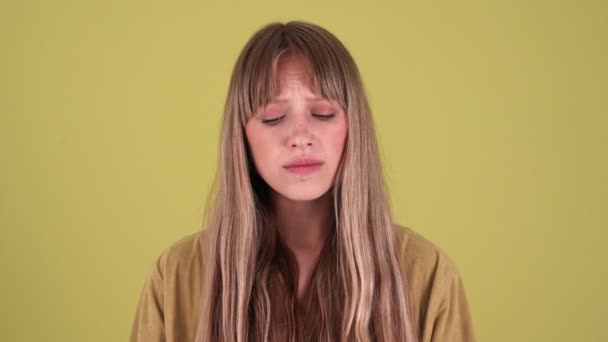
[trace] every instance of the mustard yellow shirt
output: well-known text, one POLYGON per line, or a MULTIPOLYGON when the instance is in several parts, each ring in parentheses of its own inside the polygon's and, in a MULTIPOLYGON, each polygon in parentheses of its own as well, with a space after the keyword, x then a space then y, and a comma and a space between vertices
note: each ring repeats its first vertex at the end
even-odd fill
MULTIPOLYGON (((156 259, 146 278, 136 309, 131 329, 130 342, 189 342, 194 340, 196 332, 200 296, 202 256, 199 239, 203 231, 198 231, 175 242, 156 259)), ((475 342, 473 323, 462 279, 455 264, 444 252, 431 242, 410 228, 394 224, 400 238, 401 255, 404 259, 407 275, 414 321, 419 328, 421 342, 475 342)))

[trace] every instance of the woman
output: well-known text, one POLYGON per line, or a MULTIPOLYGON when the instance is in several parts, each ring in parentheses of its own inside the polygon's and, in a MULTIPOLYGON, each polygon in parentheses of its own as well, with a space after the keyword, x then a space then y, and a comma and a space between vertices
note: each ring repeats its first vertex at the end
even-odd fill
POLYGON ((393 223, 383 179, 372 118, 358 69, 350 54, 337 38, 323 28, 309 23, 292 21, 286 24, 274 23, 261 28, 246 44, 234 67, 224 111, 220 149, 220 164, 206 220, 206 228, 175 243, 160 256, 149 274, 140 298, 132 328, 131 341, 408 341, 474 341, 473 326, 461 278, 455 265, 439 248, 412 230, 393 223))

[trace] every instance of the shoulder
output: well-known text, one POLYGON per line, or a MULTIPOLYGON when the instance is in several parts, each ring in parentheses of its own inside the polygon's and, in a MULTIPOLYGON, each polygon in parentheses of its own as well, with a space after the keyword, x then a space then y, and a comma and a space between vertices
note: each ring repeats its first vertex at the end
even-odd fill
POLYGON ((191 272, 200 269, 202 256, 201 241, 204 238, 206 231, 198 231, 184 236, 170 243, 161 253, 158 257, 158 261, 159 265, 164 272, 163 273, 167 277, 174 276, 185 275, 185 272, 191 272))
POLYGON ((394 224, 397 237, 399 252, 406 270, 410 273, 414 273, 417 277, 428 278, 432 277, 434 273, 440 272, 440 277, 439 281, 459 273, 458 267, 451 257, 442 249, 436 244, 410 227, 398 224, 394 224))
POLYGON ((198 315, 198 305, 200 298, 202 255, 201 241, 206 234, 204 230, 181 237, 168 245, 158 256, 149 274, 139 300, 131 334, 131 341, 164 341, 193 340, 195 335, 198 315))
MULTIPOLYGON (((457 322, 458 327, 451 329, 459 332, 466 331, 465 341, 473 340, 470 316, 463 283, 459 269, 453 259, 437 245, 410 227, 394 224, 397 237, 399 252, 406 280, 406 288, 409 301, 409 309, 418 328, 423 341, 427 340, 432 334, 438 334, 436 327, 447 311, 458 312, 454 317, 449 317, 451 322, 457 322)), ((455 332, 447 331, 448 336, 453 336, 455 332)))

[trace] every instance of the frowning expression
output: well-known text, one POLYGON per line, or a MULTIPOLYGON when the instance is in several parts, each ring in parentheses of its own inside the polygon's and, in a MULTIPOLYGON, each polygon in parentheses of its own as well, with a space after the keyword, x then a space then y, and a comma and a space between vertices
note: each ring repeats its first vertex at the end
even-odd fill
POLYGON ((258 109, 246 124, 246 134, 257 172, 274 191, 289 199, 299 201, 313 200, 320 197, 330 189, 334 182, 347 134, 347 115, 337 102, 324 98, 312 91, 310 78, 304 58, 294 55, 286 55, 279 59, 275 75, 275 82, 279 85, 278 94, 271 103, 258 109))

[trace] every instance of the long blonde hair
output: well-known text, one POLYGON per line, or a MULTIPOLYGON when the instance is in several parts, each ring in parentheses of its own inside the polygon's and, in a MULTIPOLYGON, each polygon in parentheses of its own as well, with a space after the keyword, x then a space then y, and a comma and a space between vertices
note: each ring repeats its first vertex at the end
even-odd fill
POLYGON ((294 341, 405 341, 410 342, 419 340, 409 307, 407 280, 404 273, 386 192, 371 113, 359 71, 350 53, 334 35, 317 25, 300 21, 273 23, 261 28, 251 37, 238 57, 232 73, 223 116, 218 170, 205 214, 205 234, 201 242, 205 254, 197 342, 294 341), (341 161, 331 190, 334 217, 332 231, 325 244, 306 295, 301 301, 296 300, 296 282, 293 277, 290 261, 292 257, 268 219, 268 186, 255 171, 243 127, 255 111, 270 101, 277 92, 274 77, 278 58, 286 51, 300 55, 308 62, 314 87, 323 97, 337 101, 347 113, 348 131, 341 161))

